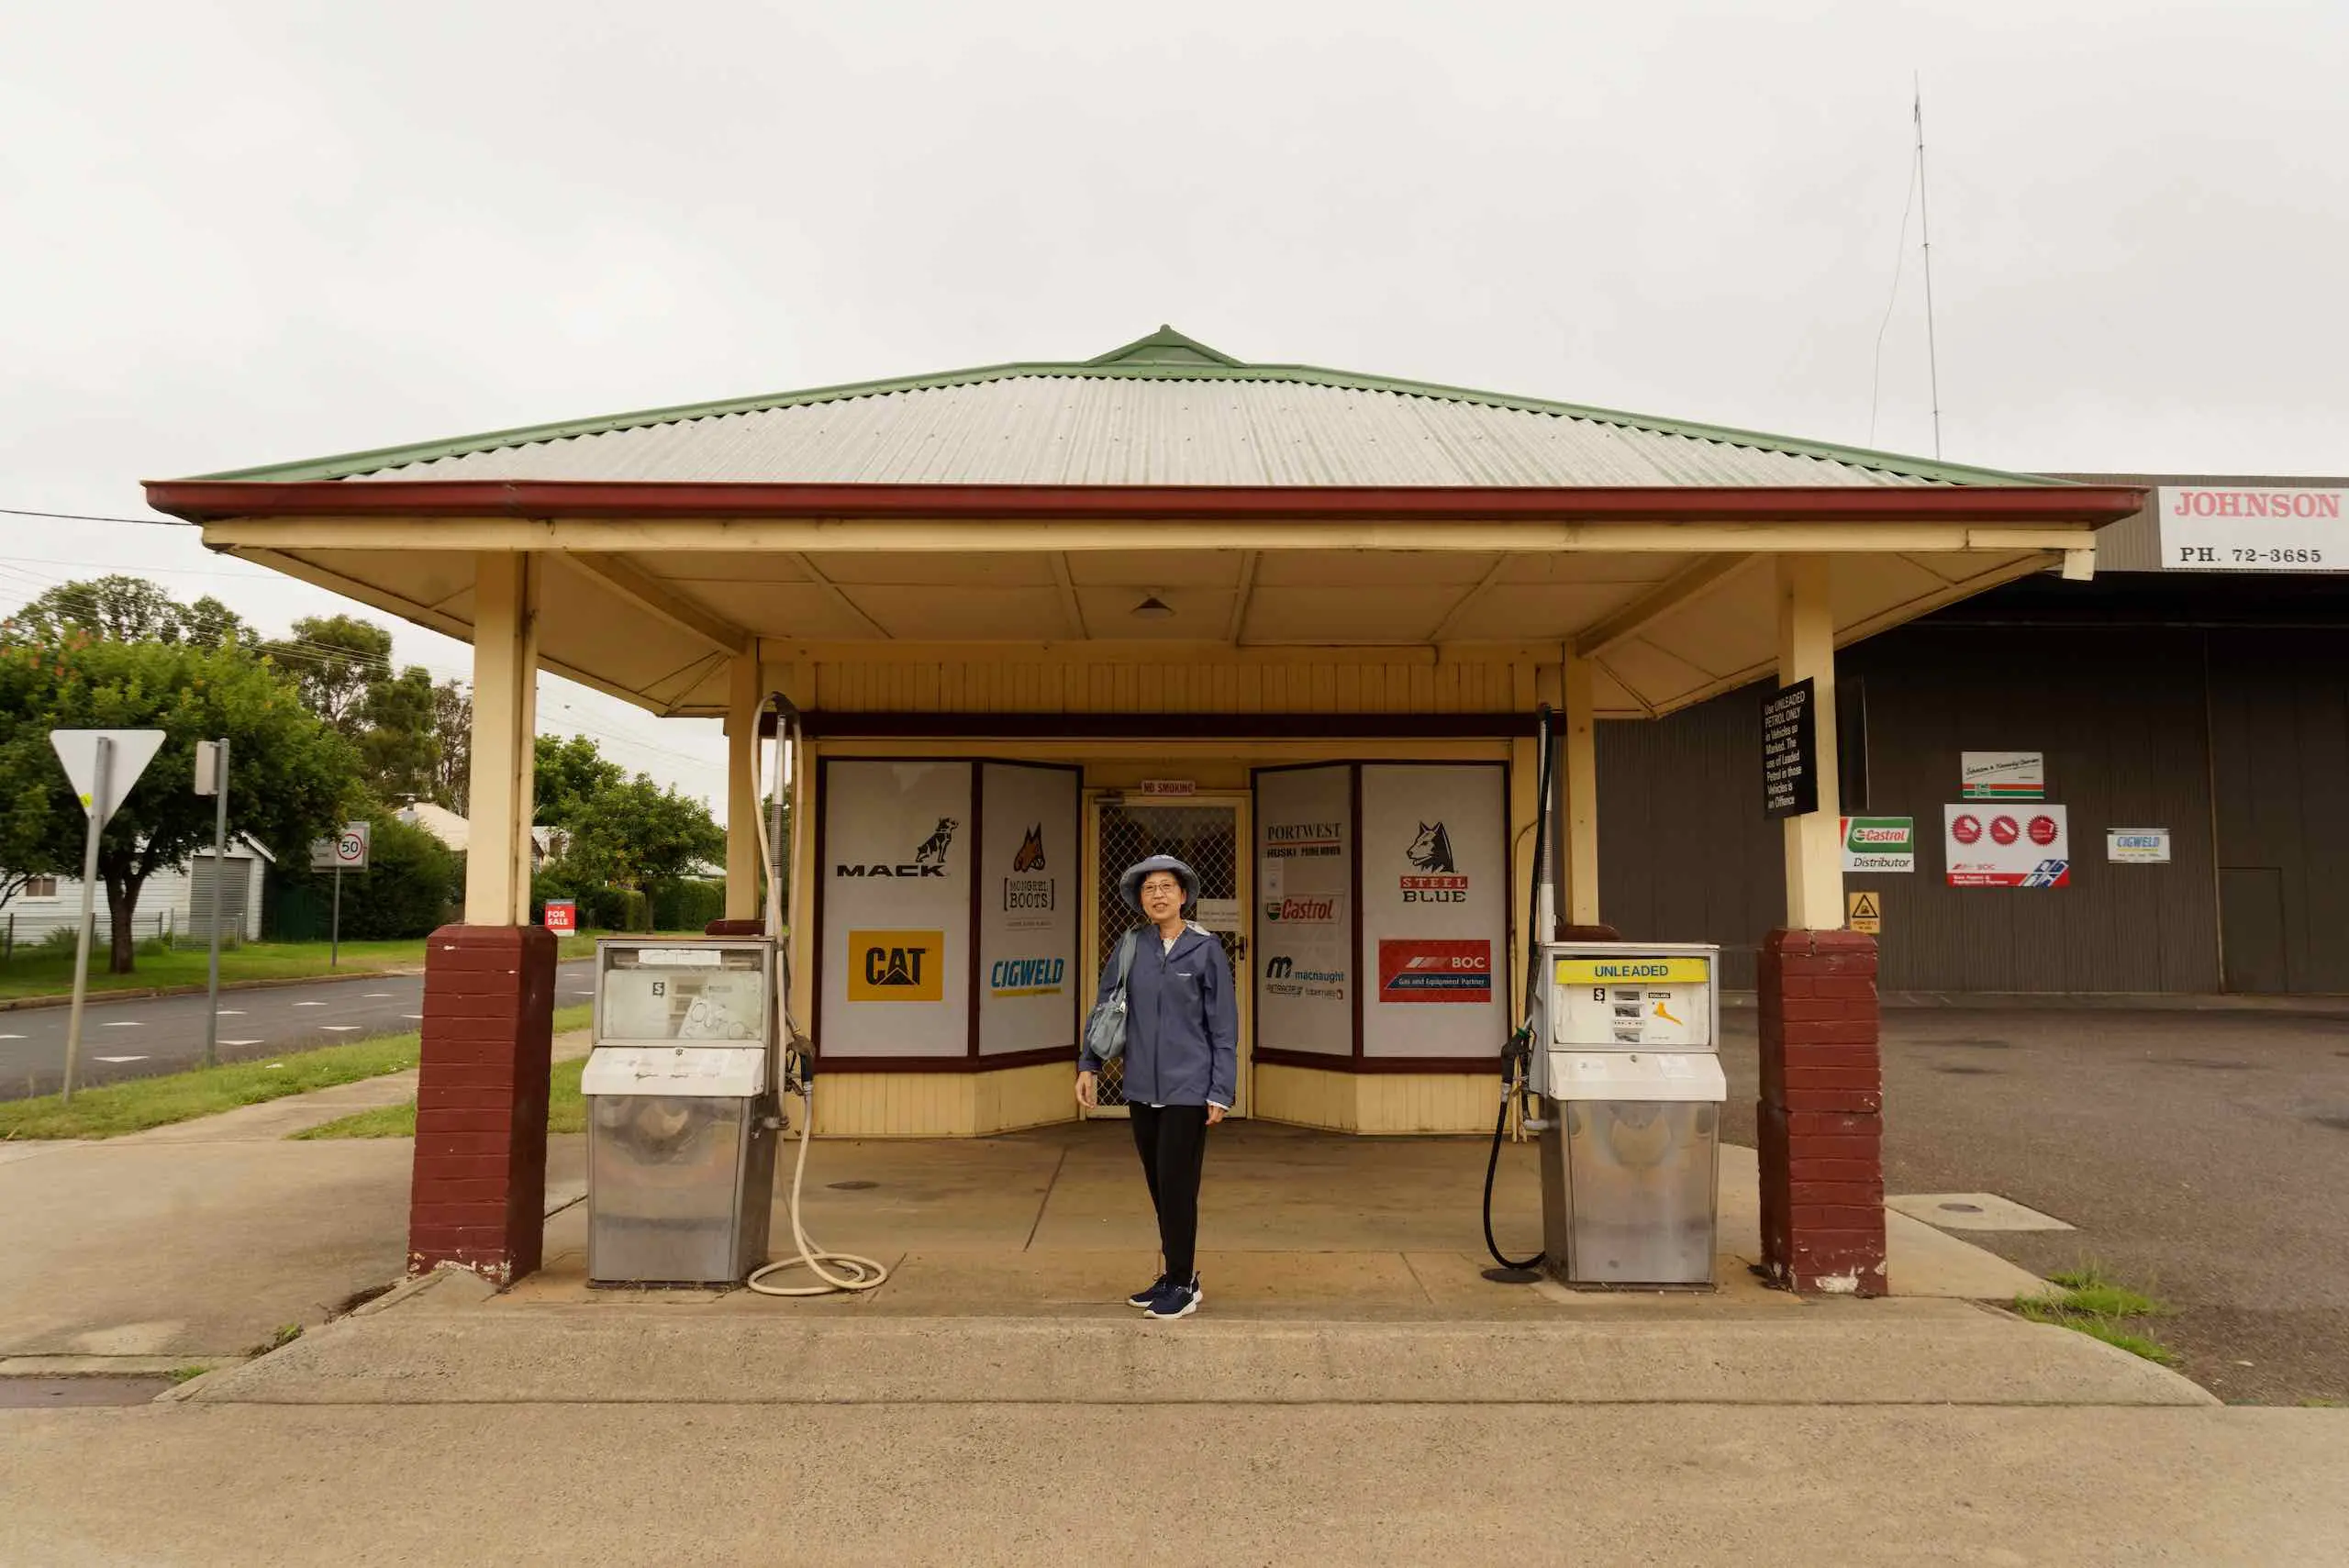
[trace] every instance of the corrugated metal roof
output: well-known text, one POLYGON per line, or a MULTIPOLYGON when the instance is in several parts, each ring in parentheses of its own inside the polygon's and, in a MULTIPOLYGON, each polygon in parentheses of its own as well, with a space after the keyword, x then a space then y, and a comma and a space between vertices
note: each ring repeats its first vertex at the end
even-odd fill
POLYGON ((2054 483, 2026 476, 1680 421, 1298 365, 1248 365, 1167 328, 1084 363, 1018 364, 573 421, 206 477, 244 480, 528 480, 956 484, 1635 487, 1868 486, 2054 483))

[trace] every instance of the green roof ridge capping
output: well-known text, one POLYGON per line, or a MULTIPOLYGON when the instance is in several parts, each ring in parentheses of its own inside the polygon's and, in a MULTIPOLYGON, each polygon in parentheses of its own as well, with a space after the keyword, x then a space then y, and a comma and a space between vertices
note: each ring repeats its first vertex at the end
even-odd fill
POLYGON ((1280 382, 1453 402, 1571 419, 1862 467, 1947 484, 2067 487, 2072 482, 1734 428, 1302 364, 1249 364, 1163 325, 1160 330, 1084 362, 1014 362, 704 403, 674 406, 338 454, 190 477, 210 481, 288 483, 340 479, 442 458, 670 424, 917 391, 941 390, 1020 377, 1280 382))

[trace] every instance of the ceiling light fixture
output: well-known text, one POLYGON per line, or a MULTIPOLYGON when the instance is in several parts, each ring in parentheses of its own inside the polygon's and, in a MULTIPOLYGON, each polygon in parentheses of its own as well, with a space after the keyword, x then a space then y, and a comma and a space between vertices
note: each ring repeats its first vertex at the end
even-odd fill
POLYGON ((1170 617, 1175 613, 1173 608, 1153 594, 1144 597, 1130 612, 1136 617, 1160 619, 1170 617))

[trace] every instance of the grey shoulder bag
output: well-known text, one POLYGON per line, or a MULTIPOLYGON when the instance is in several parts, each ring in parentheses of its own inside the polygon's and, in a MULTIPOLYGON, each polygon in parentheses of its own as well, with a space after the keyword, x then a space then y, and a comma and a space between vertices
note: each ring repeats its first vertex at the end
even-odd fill
POLYGON ((1127 1031, 1127 984, 1135 951, 1135 934, 1130 929, 1119 941, 1115 986, 1098 998, 1085 1027, 1085 1052, 1104 1063, 1120 1059, 1125 1050, 1127 1031))

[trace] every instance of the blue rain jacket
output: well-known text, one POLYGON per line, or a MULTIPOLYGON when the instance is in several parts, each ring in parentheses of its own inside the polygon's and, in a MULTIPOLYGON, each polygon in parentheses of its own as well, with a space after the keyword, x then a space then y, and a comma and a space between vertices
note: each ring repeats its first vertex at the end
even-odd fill
MULTIPOLYGON (((1235 990, 1228 960, 1218 939, 1203 927, 1191 923, 1168 951, 1154 926, 1134 930, 1135 951, 1128 980, 1127 1042, 1123 1061, 1122 1094, 1127 1102, 1149 1105, 1219 1105, 1229 1109, 1235 1102, 1238 1025, 1235 990)), ((1116 984, 1117 959, 1114 949, 1102 975, 1098 994, 1107 994, 1116 984)), ((1079 1069, 1097 1072, 1102 1064, 1088 1053, 1080 1053, 1079 1069)))

